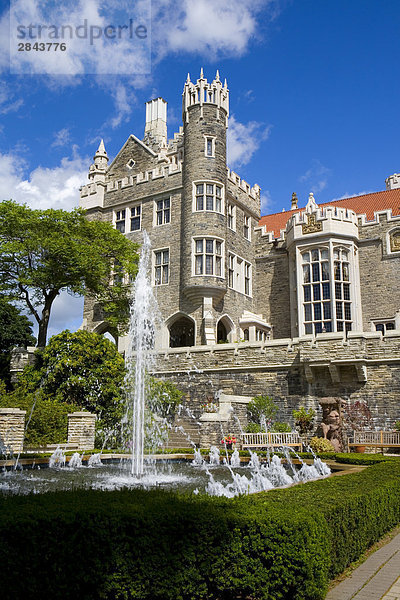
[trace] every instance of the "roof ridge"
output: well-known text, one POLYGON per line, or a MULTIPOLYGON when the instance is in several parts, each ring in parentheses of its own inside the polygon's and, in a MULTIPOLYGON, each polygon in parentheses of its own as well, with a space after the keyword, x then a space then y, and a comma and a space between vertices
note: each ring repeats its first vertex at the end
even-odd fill
MULTIPOLYGON (((348 200, 351 200, 368 196, 378 194, 386 193, 390 192, 399 191, 399 187, 391 190, 381 190, 374 192, 369 192, 365 194, 361 194, 357 196, 351 196, 333 200, 327 202, 319 203, 317 202, 318 207, 321 206, 326 206, 331 204, 348 200)), ((306 206, 300 208, 287 210, 282 211, 274 213, 269 213, 261 216, 260 220, 265 217, 271 217, 277 215, 287 214, 294 213, 305 210, 306 206)))

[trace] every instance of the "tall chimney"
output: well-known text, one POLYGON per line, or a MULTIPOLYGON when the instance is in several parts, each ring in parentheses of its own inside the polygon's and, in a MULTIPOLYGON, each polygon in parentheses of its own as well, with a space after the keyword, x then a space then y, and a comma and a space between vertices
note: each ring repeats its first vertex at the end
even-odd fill
POLYGON ((146 114, 145 137, 149 136, 158 143, 165 146, 167 142, 167 103, 163 98, 159 97, 159 98, 146 102, 146 114))
POLYGON ((293 192, 291 200, 291 210, 296 210, 298 207, 298 201, 297 194, 294 192, 293 192))

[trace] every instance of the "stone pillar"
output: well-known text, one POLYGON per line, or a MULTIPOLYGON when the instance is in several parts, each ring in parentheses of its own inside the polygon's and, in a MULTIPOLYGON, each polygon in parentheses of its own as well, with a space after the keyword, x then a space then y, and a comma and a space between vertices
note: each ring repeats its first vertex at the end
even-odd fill
POLYGON ((78 450, 90 450, 94 449, 95 433, 95 427, 96 415, 83 411, 68 414, 68 444, 70 444, 78 447, 78 450))
POLYGON ((0 452, 17 454, 22 450, 23 446, 24 438, 25 418, 26 412, 18 408, 0 408, 0 452))

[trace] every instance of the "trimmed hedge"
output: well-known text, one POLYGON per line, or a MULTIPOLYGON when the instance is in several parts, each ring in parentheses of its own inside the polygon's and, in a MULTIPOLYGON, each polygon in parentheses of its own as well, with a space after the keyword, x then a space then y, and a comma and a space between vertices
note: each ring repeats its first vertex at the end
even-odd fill
POLYGON ((105 492, 83 490, 39 495, 0 498, 0 563, 2 567, 2 600, 28 600, 36 598, 95 600, 101 599, 114 600, 229 600, 233 598, 268 600, 319 600, 324 598, 329 580, 342 571, 373 543, 400 522, 400 462, 389 461, 354 474, 312 482, 286 489, 229 499, 141 490, 105 492))

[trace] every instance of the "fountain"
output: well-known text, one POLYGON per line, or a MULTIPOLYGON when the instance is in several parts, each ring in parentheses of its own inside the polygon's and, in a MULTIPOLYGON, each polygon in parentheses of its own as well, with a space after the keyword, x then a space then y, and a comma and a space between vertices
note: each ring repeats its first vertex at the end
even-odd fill
MULTIPOLYGON (((82 468, 82 457, 76 452, 71 458, 67 467, 65 453, 59 446, 49 460, 49 468, 25 478, 30 480, 30 487, 21 487, 21 492, 13 491, 10 478, 2 488, 7 492, 22 493, 47 491, 50 470, 57 474, 63 486, 56 489, 70 489, 75 486, 99 489, 116 489, 141 486, 145 488, 168 486, 174 489, 196 492, 201 488, 210 495, 231 497, 237 495, 263 491, 330 475, 330 469, 318 459, 310 466, 300 460, 301 468, 297 471, 292 463, 289 450, 283 449, 288 468, 286 469, 277 455, 270 456, 268 451, 266 462, 262 463, 256 452, 250 452, 249 464, 242 464, 237 448, 230 455, 226 447, 222 462, 219 448, 211 446, 207 462, 193 443, 189 440, 194 447, 194 460, 190 463, 171 463, 167 458, 160 462, 147 458, 145 467, 144 455, 146 418, 149 421, 149 409, 146 405, 147 376, 154 366, 153 344, 155 331, 160 323, 161 317, 151 284, 149 275, 151 247, 148 235, 144 231, 138 272, 133 289, 133 297, 130 313, 130 324, 126 356, 127 374, 125 379, 126 397, 126 409, 122 424, 122 432, 126 437, 126 445, 132 449, 129 472, 120 465, 103 466, 101 453, 92 455, 87 462, 90 469, 82 468)), ((158 430, 163 429, 161 417, 152 415, 151 420, 158 430)), ((222 439, 226 438, 221 424, 222 439)), ((15 474, 22 479, 25 477, 21 474, 15 474)))

